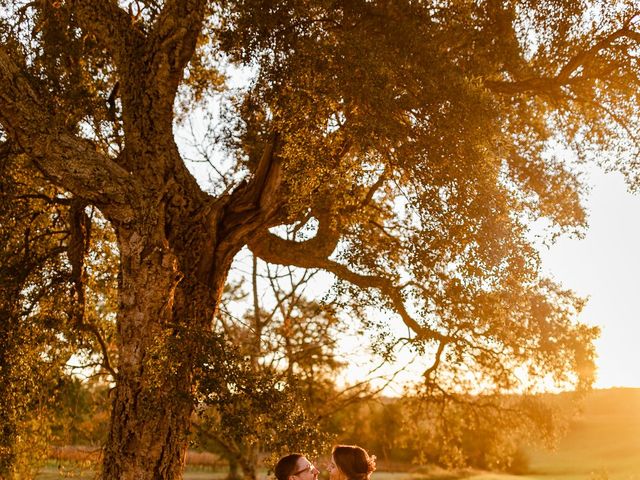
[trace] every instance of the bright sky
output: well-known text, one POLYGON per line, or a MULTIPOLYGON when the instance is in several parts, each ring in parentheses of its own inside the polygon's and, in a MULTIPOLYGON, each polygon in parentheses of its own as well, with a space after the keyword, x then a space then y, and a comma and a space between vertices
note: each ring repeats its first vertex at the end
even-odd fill
MULTIPOLYGON (((541 254, 544 272, 589 301, 577 320, 601 327, 601 337, 596 341, 597 361, 597 379, 594 388, 627 387, 640 387, 640 194, 629 194, 622 173, 606 173, 594 164, 588 167, 583 180, 590 185, 590 191, 585 200, 588 217, 588 228, 583 238, 560 237, 551 247, 541 247, 541 254)), ((391 387, 384 390, 391 395, 400 395, 403 381, 412 381, 418 377, 428 363, 425 359, 402 372, 391 387)), ((362 363, 349 368, 345 376, 348 381, 355 382, 365 370, 368 359, 363 353, 362 363)), ((363 343, 360 336, 346 341, 350 351, 363 343)), ((386 373, 393 371, 392 367, 382 369, 386 373)))
POLYGON ((601 327, 601 338, 596 342, 598 374, 595 387, 600 388, 619 386, 640 387, 640 293, 640 194, 635 195, 628 192, 622 175, 618 173, 606 173, 594 166, 589 173, 588 183, 593 186, 586 203, 589 216, 589 226, 584 239, 561 238, 549 249, 542 252, 543 268, 564 285, 582 296, 590 298, 579 319, 583 322, 601 327))

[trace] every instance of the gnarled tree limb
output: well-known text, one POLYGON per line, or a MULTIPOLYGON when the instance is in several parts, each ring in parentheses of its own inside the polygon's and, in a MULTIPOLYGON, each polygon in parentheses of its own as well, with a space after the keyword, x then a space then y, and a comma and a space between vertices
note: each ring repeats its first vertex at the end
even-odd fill
MULTIPOLYGON (((220 222, 216 227, 224 244, 237 245, 240 240, 253 236, 258 229, 274 225, 275 219, 280 217, 279 213, 282 211, 283 202, 278 192, 282 185, 282 161, 276 153, 278 138, 278 134, 273 134, 271 140, 265 147, 255 173, 248 182, 240 184, 226 199, 227 204, 220 222)), ((220 252, 225 252, 228 248, 221 248, 220 252)))
POLYGON ((248 241, 248 246, 255 255, 270 263, 296 266, 302 268, 319 268, 334 274, 340 279, 347 281, 363 289, 377 289, 389 299, 395 311, 399 314, 403 321, 420 339, 429 340, 442 340, 448 337, 421 324, 410 315, 406 308, 401 290, 388 278, 381 276, 360 274, 352 271, 347 267, 322 255, 328 251, 327 245, 336 246, 339 238, 321 238, 317 236, 304 242, 297 242, 283 239, 270 233, 265 233, 248 241))
POLYGON ((134 214, 132 203, 135 180, 129 174, 106 155, 99 152, 93 143, 69 132, 62 122, 51 113, 31 84, 30 80, 19 66, 15 58, 8 53, 5 47, 0 47, 0 122, 14 147, 29 155, 36 166, 54 183, 70 191, 87 202, 98 206, 109 219, 122 222, 132 221, 134 214))

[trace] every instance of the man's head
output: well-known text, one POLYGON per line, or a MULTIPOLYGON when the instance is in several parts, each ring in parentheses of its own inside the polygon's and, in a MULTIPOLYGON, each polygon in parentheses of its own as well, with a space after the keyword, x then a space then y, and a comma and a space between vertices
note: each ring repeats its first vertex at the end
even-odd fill
POLYGON ((317 468, 307 459, 303 455, 294 453, 281 458, 276 465, 274 471, 277 480, 317 480, 319 472, 317 468))

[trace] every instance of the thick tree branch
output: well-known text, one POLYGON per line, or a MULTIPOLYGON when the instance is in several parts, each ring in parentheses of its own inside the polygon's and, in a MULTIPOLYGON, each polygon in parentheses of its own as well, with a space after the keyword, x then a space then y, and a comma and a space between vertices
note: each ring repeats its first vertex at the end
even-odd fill
POLYGON ((153 70, 157 73, 157 85, 160 95, 169 97, 173 100, 178 86, 183 77, 184 70, 194 53, 198 37, 201 31, 206 9, 206 0, 166 0, 164 5, 150 33, 147 51, 154 64, 153 70))
POLYGON ((228 211, 230 215, 240 214, 241 215, 246 212, 258 208, 265 210, 269 210, 276 202, 275 194, 281 183, 282 179, 282 166, 281 161, 275 153, 278 141, 278 136, 275 132, 264 149, 256 170, 249 182, 239 187, 234 193, 228 211))
POLYGON ((126 222, 132 220, 134 210, 131 203, 134 181, 130 175, 107 156, 97 151, 95 145, 88 140, 80 138, 69 132, 62 122, 50 113, 31 84, 30 80, 11 55, 6 51, 6 47, 0 46, 0 123, 15 147, 29 155, 36 166, 54 183, 70 191, 87 202, 98 206, 109 219, 126 222))
POLYGON ((86 276, 85 257, 89 251, 91 234, 91 220, 85 211, 86 204, 82 201, 77 199, 73 199, 69 211, 69 217, 68 221, 69 225, 70 235, 67 251, 67 255, 72 269, 71 274, 74 291, 74 302, 77 306, 77 318, 80 322, 84 321, 85 298, 84 291, 86 280, 86 276))
POLYGON ((389 299, 392 306, 407 326, 417 334, 420 339, 429 340, 444 340, 445 336, 420 324, 409 313, 406 308, 401 290, 393 284, 391 280, 382 276, 364 275, 354 272, 345 266, 327 258, 321 254, 329 250, 320 248, 323 242, 331 242, 335 248, 338 238, 324 239, 317 236, 305 242, 298 242, 286 240, 269 233, 265 233, 248 241, 248 246, 255 255, 270 263, 295 266, 302 268, 319 268, 334 274, 339 278, 364 289, 376 289, 389 299))
MULTIPOLYGON (((239 245, 244 245, 249 237, 254 236, 256 231, 272 225, 274 220, 282 209, 283 201, 278 193, 282 183, 282 162, 276 153, 278 137, 275 133, 265 147, 254 176, 247 182, 240 185, 226 198, 227 204, 219 224, 214 226, 218 231, 221 242, 218 249, 220 255, 226 258, 230 253, 235 254, 239 245)), ((218 261, 225 261, 220 257, 218 261)))

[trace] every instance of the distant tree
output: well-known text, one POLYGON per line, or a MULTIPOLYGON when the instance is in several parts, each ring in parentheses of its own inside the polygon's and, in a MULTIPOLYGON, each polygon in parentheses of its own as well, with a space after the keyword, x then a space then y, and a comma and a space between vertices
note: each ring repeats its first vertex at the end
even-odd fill
POLYGON ((404 432, 407 422, 411 422, 413 417, 405 406, 405 400, 398 398, 391 400, 387 400, 380 403, 377 411, 370 420, 372 437, 371 443, 367 443, 369 449, 375 452, 381 460, 388 462, 396 461, 401 462, 410 463, 417 459, 416 457, 410 458, 406 454, 408 444, 413 447, 414 443, 405 436, 404 432))
POLYGON ((0 118, 3 148, 24 156, 48 182, 73 195, 79 206, 95 206, 115 230, 119 256, 116 358, 110 432, 104 452, 103 479, 180 478, 197 391, 199 362, 218 347, 207 342, 233 257, 246 246, 267 263, 324 269, 339 279, 341 291, 402 320, 409 331, 407 340, 431 359, 424 378, 432 391, 452 388, 440 369, 450 364, 481 374, 474 388, 504 392, 546 378, 586 387, 592 380, 594 330, 573 323, 580 302, 542 277, 528 227, 534 220, 546 220, 550 233, 571 231, 584 225, 579 179, 565 161, 547 150, 555 144, 573 150, 583 158, 606 151, 622 161, 634 158, 638 148, 637 6, 634 2, 542 1, 519 0, 451 1, 229 1, 1 0, 0 5, 0 118), (198 102, 224 87, 217 67, 225 62, 251 68, 253 80, 225 117, 227 135, 220 143, 231 172, 227 186, 205 194, 187 168, 174 137, 175 106, 184 107, 181 118, 191 115, 198 102), (293 240, 279 236, 277 226, 291 226, 297 233, 293 240), (524 381, 517 367, 530 370, 524 381))
POLYGON ((233 349, 225 363, 205 370, 201 378, 202 394, 197 422, 199 443, 221 454, 228 460, 230 468, 229 478, 257 479, 257 470, 261 465, 259 454, 270 456, 272 463, 276 455, 302 450, 309 455, 318 455, 326 444, 327 436, 318 430, 311 413, 304 410, 300 397, 301 392, 294 386, 281 382, 278 373, 268 368, 257 369, 246 358, 229 361, 236 353, 235 348, 233 349))
POLYGON ((108 431, 108 414, 109 408, 108 396, 109 386, 98 377, 87 379, 71 376, 65 376, 59 385, 51 421, 51 443, 60 446, 75 445, 101 447, 106 440, 108 431))
POLYGON ((442 394, 431 396, 427 402, 423 397, 404 398, 401 403, 404 414, 402 442, 410 449, 413 463, 432 463, 447 468, 459 468, 472 467, 485 470, 502 471, 518 474, 527 473, 529 465, 525 450, 535 446, 554 446, 557 438, 565 429, 572 414, 566 405, 560 405, 551 398, 527 395, 484 396, 442 394))
POLYGON ((339 424, 343 427, 336 440, 341 443, 361 443, 378 456, 379 462, 391 468, 395 465, 436 465, 446 469, 474 468, 518 474, 528 473, 529 463, 528 451, 533 447, 554 447, 565 432, 576 410, 576 402, 580 402, 580 396, 574 393, 535 395, 511 395, 495 396, 462 394, 418 395, 414 394, 399 397, 379 398, 354 405, 341 414, 339 424))

